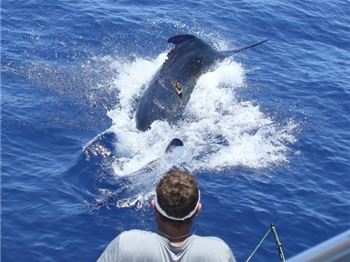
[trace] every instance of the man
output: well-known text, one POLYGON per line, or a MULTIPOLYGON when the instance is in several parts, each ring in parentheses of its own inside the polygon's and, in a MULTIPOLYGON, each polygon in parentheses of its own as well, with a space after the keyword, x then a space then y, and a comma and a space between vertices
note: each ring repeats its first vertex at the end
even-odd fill
POLYGON ((138 230, 134 230, 123 232, 110 243, 99 259, 98 262, 125 261, 211 261, 227 261, 234 262, 236 261, 230 249, 225 242, 218 238, 214 237, 203 237, 191 234, 191 229, 194 218, 200 213, 202 206, 200 202, 200 193, 197 182, 194 176, 185 171, 173 169, 167 172, 160 180, 156 188, 156 193, 155 197, 152 201, 152 206, 156 219, 158 230, 158 234, 150 232, 138 230))

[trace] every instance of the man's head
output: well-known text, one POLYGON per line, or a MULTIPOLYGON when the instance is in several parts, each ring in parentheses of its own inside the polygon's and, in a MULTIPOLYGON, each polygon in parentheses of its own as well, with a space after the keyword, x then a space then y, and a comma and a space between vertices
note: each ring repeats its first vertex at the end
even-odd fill
POLYGON ((156 187, 156 196, 154 201, 152 202, 154 209, 158 215, 159 219, 163 222, 169 223, 176 227, 180 227, 184 225, 191 225, 194 217, 201 211, 200 194, 197 182, 194 176, 187 171, 172 169, 163 176, 156 187))

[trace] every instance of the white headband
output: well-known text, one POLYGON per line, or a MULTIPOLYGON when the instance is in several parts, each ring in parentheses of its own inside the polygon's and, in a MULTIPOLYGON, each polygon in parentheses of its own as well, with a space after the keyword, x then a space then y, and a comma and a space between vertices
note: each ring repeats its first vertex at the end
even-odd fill
POLYGON ((167 218, 172 220, 183 221, 193 216, 195 213, 199 204, 200 200, 200 191, 198 188, 198 199, 197 204, 196 204, 194 209, 187 215, 183 217, 180 218, 171 216, 166 213, 160 206, 158 202, 157 194, 156 192, 155 199, 155 205, 160 214, 167 218))

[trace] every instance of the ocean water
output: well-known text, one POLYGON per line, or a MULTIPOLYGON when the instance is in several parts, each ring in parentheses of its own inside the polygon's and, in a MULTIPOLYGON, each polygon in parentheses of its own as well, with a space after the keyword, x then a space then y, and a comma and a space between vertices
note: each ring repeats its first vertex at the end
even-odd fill
MULTIPOLYGON (((349 47, 350 37, 349 1, 226 1, 77 1, 19 1, 3 0, 1 4, 1 261, 95 261, 110 241, 122 231, 132 229, 156 230, 150 203, 154 186, 163 172, 174 165, 181 165, 192 171, 199 181, 202 194, 203 210, 193 226, 197 234, 218 236, 226 241, 240 262, 248 257, 272 223, 276 225, 287 258, 350 228, 350 57, 349 47), (163 121, 156 121, 150 130, 143 133, 136 130, 134 116, 137 101, 172 47, 165 42, 169 37, 181 33, 195 34, 219 50, 233 49, 268 38, 265 44, 220 62, 200 77, 182 118, 173 127, 163 121), (180 137, 186 145, 169 155, 163 153, 172 137, 180 137)), ((255 256, 253 261, 278 261, 278 253, 271 235, 255 256)))

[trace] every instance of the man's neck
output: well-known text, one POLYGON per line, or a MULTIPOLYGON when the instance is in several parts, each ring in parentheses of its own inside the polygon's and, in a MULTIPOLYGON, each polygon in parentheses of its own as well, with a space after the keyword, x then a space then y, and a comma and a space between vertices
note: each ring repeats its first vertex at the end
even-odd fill
POLYGON ((181 244, 187 237, 191 235, 190 231, 190 227, 188 226, 187 225, 179 228, 177 228, 171 225, 165 223, 162 223, 158 224, 158 229, 161 235, 162 235, 168 239, 172 244, 181 244))

